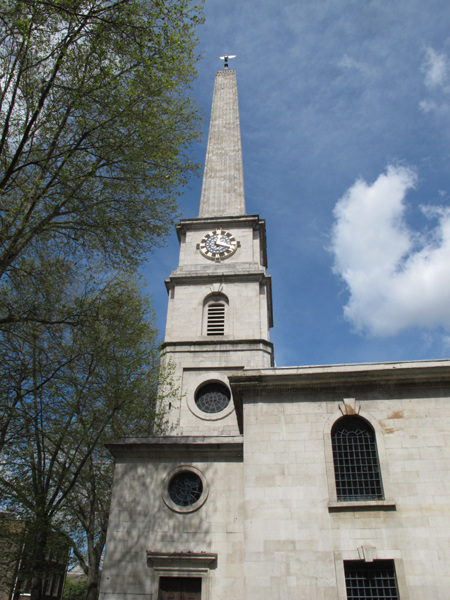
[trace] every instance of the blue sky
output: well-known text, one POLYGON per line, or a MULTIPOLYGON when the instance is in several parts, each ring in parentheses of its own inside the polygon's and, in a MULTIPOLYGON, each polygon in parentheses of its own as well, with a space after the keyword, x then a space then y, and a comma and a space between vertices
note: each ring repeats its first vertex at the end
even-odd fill
MULTIPOLYGON (((370 362, 446 358, 450 355, 450 7, 447 0, 365 0, 227 0, 206 0, 206 22, 199 30, 201 59, 193 94, 205 113, 204 139, 194 150, 197 161, 204 162, 215 72, 223 67, 218 57, 226 52, 238 55, 229 63, 237 72, 247 214, 259 214, 267 223, 269 267, 273 282, 274 326, 271 332, 277 366, 370 362)), ((173 234, 166 247, 155 251, 144 270, 163 337, 167 302, 163 281, 178 264, 178 242, 173 234)), ((202 181, 194 180, 179 204, 184 218, 197 217, 202 181)))

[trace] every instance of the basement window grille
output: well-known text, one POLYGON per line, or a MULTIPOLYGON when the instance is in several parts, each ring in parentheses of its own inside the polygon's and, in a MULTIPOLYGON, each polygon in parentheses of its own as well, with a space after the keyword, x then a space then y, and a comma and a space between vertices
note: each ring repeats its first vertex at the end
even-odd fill
POLYGON ((207 320, 207 336, 218 335, 224 335, 225 327, 225 303, 220 303, 213 302, 208 305, 207 320))
POLYGON ((372 427, 365 419, 355 416, 349 416, 338 419, 331 432, 337 497, 338 501, 371 500, 383 500, 384 496, 376 443, 375 433, 372 427))
POLYGON ((347 596, 347 600, 399 600, 399 596, 394 564, 394 560, 377 560, 372 562, 356 561, 344 561, 344 566, 347 596))

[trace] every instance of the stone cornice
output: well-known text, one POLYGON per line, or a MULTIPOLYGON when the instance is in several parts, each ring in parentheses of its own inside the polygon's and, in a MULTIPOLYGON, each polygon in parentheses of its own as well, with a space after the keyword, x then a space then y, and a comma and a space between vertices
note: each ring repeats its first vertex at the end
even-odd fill
POLYGON ((185 284, 189 285, 198 284, 205 284, 230 282, 247 282, 251 281, 262 282, 271 287, 271 276, 265 273, 264 269, 258 268, 240 268, 236 269, 230 268, 224 268, 220 271, 206 271, 203 264, 198 270, 192 269, 184 271, 173 271, 168 279, 165 279, 165 285, 168 292, 174 284, 185 284))
POLYGON ((193 568, 197 567, 207 569, 213 567, 217 561, 217 554, 208 552, 193 552, 189 551, 185 552, 177 552, 169 553, 147 550, 147 558, 149 565, 155 568, 167 568, 171 566, 176 566, 180 568, 193 568))
POLYGON ((307 392, 320 393, 332 392, 343 396, 375 390, 393 390, 398 389, 450 387, 450 360, 440 361, 420 361, 396 363, 383 363, 302 367, 275 368, 271 369, 249 370, 229 376, 240 430, 243 431, 243 404, 256 398, 261 402, 285 395, 303 395, 307 392))
POLYGON ((402 381, 415 382, 423 381, 427 383, 436 380, 450 382, 450 360, 438 360, 436 361, 422 361, 334 365, 327 365, 246 370, 241 376, 237 375, 232 379, 235 387, 245 389, 263 384, 265 389, 275 386, 280 389, 316 386, 323 387, 331 387, 344 383, 356 384, 365 382, 383 384, 397 384, 402 381))
POLYGON ((261 219, 258 215, 244 215, 240 216, 201 217, 190 219, 183 219, 175 226, 179 241, 181 241, 181 235, 188 230, 194 231, 213 228, 219 225, 225 228, 230 227, 250 227, 254 229, 262 229, 265 233, 265 219, 261 219))
MULTIPOLYGON (((177 347, 178 351, 195 352, 197 347, 199 351, 204 352, 206 347, 210 347, 211 351, 235 351, 237 347, 240 350, 247 350, 254 351, 255 348, 266 347, 269 353, 273 354, 273 344, 267 340, 259 339, 255 340, 249 339, 238 340, 231 338, 226 340, 226 336, 209 336, 208 339, 201 339, 186 341, 170 341, 164 342, 161 346, 162 353, 169 348, 177 347)), ((217 365, 213 368, 217 371, 217 365)))
POLYGON ((238 459, 242 459, 243 449, 243 436, 187 436, 165 435, 163 436, 139 437, 122 438, 117 442, 107 444, 108 449, 116 459, 139 457, 154 458, 167 458, 171 456, 185 457, 189 460, 195 456, 200 457, 206 455, 211 455, 238 459))

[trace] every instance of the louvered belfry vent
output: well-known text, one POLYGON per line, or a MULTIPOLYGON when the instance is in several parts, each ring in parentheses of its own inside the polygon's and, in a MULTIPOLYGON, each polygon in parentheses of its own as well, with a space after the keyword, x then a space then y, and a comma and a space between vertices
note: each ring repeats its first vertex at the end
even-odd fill
POLYGON ((208 305, 207 322, 207 336, 216 335, 224 335, 225 325, 225 304, 213 302, 208 305))

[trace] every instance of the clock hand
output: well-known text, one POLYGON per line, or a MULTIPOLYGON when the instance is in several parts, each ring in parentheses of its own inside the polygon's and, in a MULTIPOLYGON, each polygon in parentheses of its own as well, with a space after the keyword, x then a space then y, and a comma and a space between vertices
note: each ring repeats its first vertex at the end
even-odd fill
POLYGON ((219 246, 228 247, 226 248, 231 248, 231 244, 226 243, 218 240, 216 240, 215 244, 219 246))

